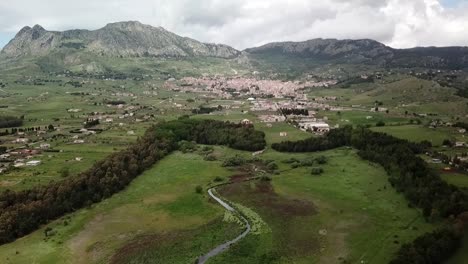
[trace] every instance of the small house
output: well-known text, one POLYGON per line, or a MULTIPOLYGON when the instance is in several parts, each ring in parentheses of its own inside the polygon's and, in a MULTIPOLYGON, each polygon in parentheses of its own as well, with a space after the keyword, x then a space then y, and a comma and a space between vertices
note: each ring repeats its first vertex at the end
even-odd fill
POLYGON ((243 119, 241 122, 241 124, 246 125, 250 125, 253 123, 248 119, 243 119))
POLYGON ((42 163, 40 162, 42 161, 37 160, 34 160, 26 162, 26 166, 37 166, 42 163))
POLYGON ((40 145, 40 149, 48 149, 52 146, 50 144, 46 143, 41 143, 40 145))

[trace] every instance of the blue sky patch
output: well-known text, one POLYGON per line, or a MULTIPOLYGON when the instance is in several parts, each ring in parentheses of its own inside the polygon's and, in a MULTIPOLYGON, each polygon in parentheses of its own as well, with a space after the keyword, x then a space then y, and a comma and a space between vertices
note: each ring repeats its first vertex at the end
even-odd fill
POLYGON ((441 0, 442 5, 446 7, 455 7, 463 2, 465 0, 441 0))
POLYGON ((4 47, 14 36, 14 34, 12 33, 4 33, 0 32, 0 49, 4 47))

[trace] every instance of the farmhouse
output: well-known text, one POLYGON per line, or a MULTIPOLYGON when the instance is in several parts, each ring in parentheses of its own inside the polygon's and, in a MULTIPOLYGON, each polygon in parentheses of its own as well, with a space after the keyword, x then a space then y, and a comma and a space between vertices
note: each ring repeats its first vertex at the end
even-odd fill
POLYGON ((286 118, 284 116, 280 115, 260 115, 259 118, 262 122, 272 123, 277 122, 281 122, 285 121, 286 118))
POLYGON ((243 119, 241 122, 241 124, 245 125, 249 125, 253 123, 248 119, 243 119))
POLYGON ((327 123, 323 122, 301 122, 300 124, 299 122, 299 127, 304 130, 307 130, 318 133, 325 133, 329 131, 330 131, 330 127, 327 123))
POLYGON ((14 163, 13 167, 18 168, 25 166, 25 163, 21 162, 15 162, 15 165, 14 163))
POLYGON ((37 166, 42 162, 38 160, 34 160, 26 162, 26 166, 37 166))
POLYGON ((29 140, 30 139, 24 138, 18 138, 13 142, 16 143, 27 143, 29 140))
POLYGON ((50 144, 46 143, 41 143, 40 145, 40 149, 48 149, 52 146, 50 144))

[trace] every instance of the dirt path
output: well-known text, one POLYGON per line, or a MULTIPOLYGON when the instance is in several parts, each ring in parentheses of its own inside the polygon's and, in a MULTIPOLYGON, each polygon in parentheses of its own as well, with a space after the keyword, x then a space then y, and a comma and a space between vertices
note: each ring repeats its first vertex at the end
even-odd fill
POLYGON ((208 194, 216 201, 228 211, 232 212, 238 215, 242 220, 245 224, 246 228, 244 232, 232 240, 226 242, 220 245, 219 245, 207 253, 198 258, 197 264, 203 264, 209 259, 227 250, 231 245, 236 243, 246 236, 251 230, 251 225, 248 220, 244 217, 235 209, 214 194, 213 191, 216 188, 212 188, 208 190, 208 194))

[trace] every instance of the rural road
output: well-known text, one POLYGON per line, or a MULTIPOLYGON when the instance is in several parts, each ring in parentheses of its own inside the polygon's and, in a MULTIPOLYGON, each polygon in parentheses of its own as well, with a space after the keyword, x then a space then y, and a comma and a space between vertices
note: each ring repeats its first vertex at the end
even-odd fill
POLYGON ((222 206, 228 211, 238 214, 240 218, 244 221, 246 228, 244 232, 232 240, 226 242, 216 247, 204 255, 199 257, 197 263, 198 264, 203 264, 209 259, 223 252, 228 249, 231 245, 236 243, 246 236, 251 230, 251 226, 247 219, 240 215, 239 212, 214 194, 213 193, 214 188, 212 188, 208 190, 208 194, 222 206))

